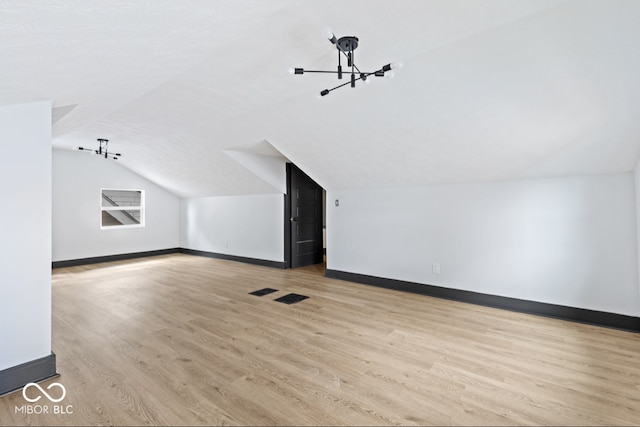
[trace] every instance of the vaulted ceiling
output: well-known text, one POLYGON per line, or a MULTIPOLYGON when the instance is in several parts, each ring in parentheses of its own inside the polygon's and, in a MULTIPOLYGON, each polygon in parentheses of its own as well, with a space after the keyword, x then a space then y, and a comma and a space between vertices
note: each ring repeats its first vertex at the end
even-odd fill
POLYGON ((49 99, 53 102, 53 146, 62 149, 96 145, 96 138, 110 139, 110 148, 123 154, 122 165, 185 197, 275 192, 274 187, 242 166, 228 152, 263 150, 265 140, 328 189, 353 189, 623 172, 632 170, 640 157, 640 80, 640 2, 632 0, 516 0, 349 0, 119 0, 102 1, 70 0, 0 0, 0 104, 49 99), (375 78, 371 84, 340 89, 318 99, 319 91, 339 84, 335 76, 322 74, 288 75, 287 68, 335 69, 337 51, 322 34, 330 26, 337 36, 354 35, 360 38, 355 61, 362 70, 374 70, 399 59, 405 64, 392 78, 375 78))

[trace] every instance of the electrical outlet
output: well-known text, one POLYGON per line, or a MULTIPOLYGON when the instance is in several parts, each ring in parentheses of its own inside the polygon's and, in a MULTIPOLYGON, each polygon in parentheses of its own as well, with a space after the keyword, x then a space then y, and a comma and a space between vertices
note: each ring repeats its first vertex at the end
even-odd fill
POLYGON ((433 262, 432 265, 432 273, 435 274, 440 274, 440 264, 435 262, 433 262))

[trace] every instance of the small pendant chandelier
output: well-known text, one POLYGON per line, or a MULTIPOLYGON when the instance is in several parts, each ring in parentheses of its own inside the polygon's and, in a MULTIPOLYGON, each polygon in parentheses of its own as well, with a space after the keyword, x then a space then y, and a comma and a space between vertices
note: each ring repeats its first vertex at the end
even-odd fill
POLYGON ((320 92, 320 96, 326 96, 331 92, 342 87, 349 85, 354 89, 356 81, 362 80, 366 82, 370 76, 380 77, 384 77, 386 73, 394 69, 401 68, 402 62, 388 64, 376 71, 370 72, 363 72, 356 66, 354 58, 354 52, 358 45, 359 41, 358 37, 352 36, 345 36, 338 39, 331 30, 327 29, 325 35, 333 45, 335 45, 338 52, 338 63, 336 71, 330 70, 308 70, 301 68, 294 68, 289 70, 290 74, 301 75, 305 73, 320 73, 337 74, 338 79, 343 79, 342 56, 346 56, 347 66, 350 70, 347 69, 346 73, 350 73, 350 81, 339 85, 331 89, 325 89, 320 92))
POLYGON ((78 147, 79 150, 87 151, 97 155, 104 156, 105 159, 110 158, 116 160, 122 155, 119 153, 108 153, 108 145, 109 139, 100 139, 100 138, 96 140, 100 143, 98 149, 93 150, 88 148, 78 147))

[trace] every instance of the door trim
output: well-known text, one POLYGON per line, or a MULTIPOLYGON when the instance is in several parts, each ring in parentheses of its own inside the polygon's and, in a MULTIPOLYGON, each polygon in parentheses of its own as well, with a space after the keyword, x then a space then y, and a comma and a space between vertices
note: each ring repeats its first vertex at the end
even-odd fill
MULTIPOLYGON (((293 232, 292 229, 292 191, 293 169, 295 168, 313 182, 321 191, 324 195, 324 189, 301 169, 291 162, 286 162, 286 193, 284 199, 284 268, 287 269, 293 268, 293 258, 294 254, 291 240, 293 232)), ((320 214, 321 216, 320 233, 318 237, 320 240, 320 244, 321 258, 324 259, 325 253, 323 234, 324 220, 326 213, 323 205, 321 207, 320 214)))
POLYGON ((286 164, 286 192, 284 196, 284 269, 291 269, 291 175, 292 163, 288 162, 286 164))

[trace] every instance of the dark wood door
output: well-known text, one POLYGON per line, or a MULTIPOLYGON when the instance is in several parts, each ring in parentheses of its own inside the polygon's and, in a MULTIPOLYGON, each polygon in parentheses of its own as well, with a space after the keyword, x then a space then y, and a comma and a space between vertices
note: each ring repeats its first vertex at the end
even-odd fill
POLYGON ((323 262, 323 233, 322 227, 323 221, 322 188, 306 174, 293 164, 287 164, 289 210, 290 238, 290 267, 295 268, 323 262))

